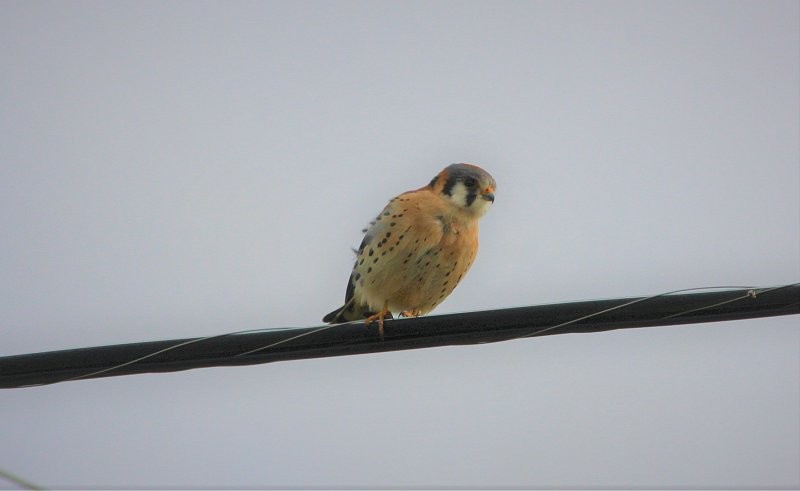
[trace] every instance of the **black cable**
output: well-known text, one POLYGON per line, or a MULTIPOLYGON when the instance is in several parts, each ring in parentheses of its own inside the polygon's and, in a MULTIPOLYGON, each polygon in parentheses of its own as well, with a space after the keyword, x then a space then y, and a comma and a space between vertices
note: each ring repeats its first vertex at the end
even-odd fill
POLYGON ((0 388, 12 388, 53 383, 76 379, 158 372, 170 372, 203 367, 259 364, 278 361, 371 353, 452 345, 463 345, 502 341, 524 337, 572 333, 586 333, 620 329, 747 319, 800 313, 800 284, 769 288, 735 290, 565 303, 385 321, 384 338, 378 336, 377 327, 366 328, 362 322, 320 327, 269 330, 224 334, 210 337, 147 342, 75 349, 0 357, 0 388))

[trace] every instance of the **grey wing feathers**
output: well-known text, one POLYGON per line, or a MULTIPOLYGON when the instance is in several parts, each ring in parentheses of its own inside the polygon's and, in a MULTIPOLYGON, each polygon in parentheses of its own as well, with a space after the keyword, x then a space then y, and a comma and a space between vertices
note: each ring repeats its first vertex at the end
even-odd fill
MULTIPOLYGON (((323 322, 332 323, 342 323, 367 318, 375 313, 370 310, 368 305, 357 305, 355 299, 355 292, 354 273, 351 273, 346 288, 345 301, 343 306, 329 313, 323 318, 323 322)), ((367 233, 363 239, 357 251, 359 255, 370 242, 372 238, 371 234, 367 233)), ((391 318, 390 314, 387 318, 391 318)))

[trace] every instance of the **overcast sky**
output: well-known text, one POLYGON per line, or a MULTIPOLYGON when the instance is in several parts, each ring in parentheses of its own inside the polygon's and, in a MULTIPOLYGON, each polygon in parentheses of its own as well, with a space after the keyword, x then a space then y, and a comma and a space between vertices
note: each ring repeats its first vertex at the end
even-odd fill
MULTIPOLYGON (((0 355, 217 334, 241 329, 312 326, 341 303, 361 229, 393 195, 424 185, 450 162, 477 162, 498 182, 495 206, 482 221, 480 254, 468 276, 433 314, 658 293, 676 289, 720 285, 768 286, 800 282, 800 4, 795 1, 265 2, 90 2, 2 1, 0 16, 0 355)), ((0 391, 0 467, 44 487, 487 486, 558 487, 800 487, 800 331, 797 317, 557 336, 483 345, 110 378, 0 391)))

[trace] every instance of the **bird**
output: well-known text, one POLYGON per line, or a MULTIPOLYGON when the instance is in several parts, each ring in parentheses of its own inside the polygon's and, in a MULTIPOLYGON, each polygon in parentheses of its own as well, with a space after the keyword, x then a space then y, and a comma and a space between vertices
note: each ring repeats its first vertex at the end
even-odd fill
POLYGON ((356 260, 347 283, 344 305, 324 316, 323 322, 334 324, 364 319, 367 327, 377 320, 382 338, 385 319, 393 319, 392 311, 403 317, 416 317, 429 313, 452 292, 474 262, 478 248, 478 223, 494 202, 496 185, 494 178, 479 166, 467 163, 457 163, 445 167, 426 185, 418 189, 405 192, 393 198, 363 232, 365 236, 356 252, 356 260))

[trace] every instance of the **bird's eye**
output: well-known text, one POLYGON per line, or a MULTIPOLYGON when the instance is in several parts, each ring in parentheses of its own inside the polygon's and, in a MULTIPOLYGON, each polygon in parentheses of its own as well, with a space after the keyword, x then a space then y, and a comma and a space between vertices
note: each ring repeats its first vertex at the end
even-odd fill
POLYGON ((463 182, 466 187, 473 187, 476 185, 476 181, 474 178, 468 177, 464 179, 463 182))

